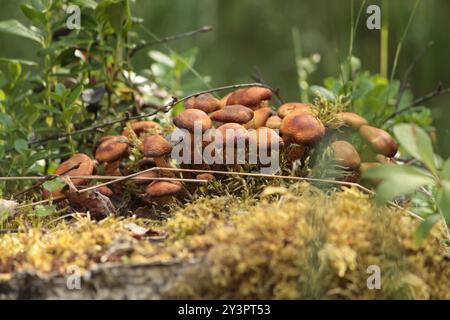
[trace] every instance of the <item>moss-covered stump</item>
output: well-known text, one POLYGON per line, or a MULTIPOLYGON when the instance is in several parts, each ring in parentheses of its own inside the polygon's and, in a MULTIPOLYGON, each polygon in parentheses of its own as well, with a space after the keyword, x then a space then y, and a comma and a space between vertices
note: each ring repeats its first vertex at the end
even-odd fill
POLYGON ((63 222, 45 234, 33 228, 26 233, 0 236, 0 298, 172 298, 281 299, 355 299, 368 298, 383 299, 404 298, 427 299, 450 299, 450 262, 448 248, 444 244, 441 229, 435 228, 429 238, 419 248, 414 244, 413 233, 418 222, 404 212, 387 208, 379 208, 365 195, 354 189, 326 194, 306 184, 295 184, 290 188, 268 187, 258 200, 232 197, 200 198, 184 207, 173 209, 167 221, 159 222, 135 219, 106 219, 98 224, 80 216, 76 222, 63 222), (80 290, 67 290, 67 269, 75 265, 84 274, 80 290), (380 266, 381 274, 381 290, 367 289, 367 268, 372 265, 380 266), (150 236, 138 236, 128 228, 130 222, 145 226, 154 235, 168 234, 167 238, 150 236))

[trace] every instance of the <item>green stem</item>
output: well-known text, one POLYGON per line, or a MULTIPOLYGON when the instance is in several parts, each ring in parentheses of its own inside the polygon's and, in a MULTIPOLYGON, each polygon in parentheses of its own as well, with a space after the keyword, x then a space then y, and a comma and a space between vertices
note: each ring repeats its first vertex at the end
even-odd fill
POLYGON ((380 73, 382 77, 387 78, 388 76, 388 59, 389 55, 388 51, 389 45, 389 12, 388 1, 384 0, 382 2, 382 26, 380 38, 380 73))

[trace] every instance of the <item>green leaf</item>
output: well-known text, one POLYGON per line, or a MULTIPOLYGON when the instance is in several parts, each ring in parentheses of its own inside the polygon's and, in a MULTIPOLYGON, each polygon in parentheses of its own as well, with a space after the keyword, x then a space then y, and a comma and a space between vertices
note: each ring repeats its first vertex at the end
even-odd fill
POLYGON ((429 170, 435 174, 437 174, 437 171, 434 158, 433 145, 431 140, 427 133, 420 127, 414 124, 399 124, 394 127, 394 132, 395 136, 405 150, 412 156, 418 160, 424 163, 429 170))
POLYGON ((434 214, 429 216, 423 221, 421 223, 417 228, 415 231, 414 236, 414 241, 417 246, 420 246, 426 238, 435 224, 441 219, 441 215, 439 214, 434 214))
POLYGON ((55 178, 57 179, 49 180, 43 183, 43 187, 48 191, 50 192, 54 192, 62 189, 65 185, 65 183, 59 178, 55 178))
POLYGON ((438 197, 438 204, 439 208, 447 223, 450 223, 450 180, 444 180, 441 182, 442 188, 438 197))
POLYGON ((70 94, 68 96, 66 100, 66 106, 72 106, 75 102, 80 96, 83 90, 83 85, 78 85, 78 86, 74 88, 70 94))
POLYGON ((47 20, 45 15, 42 11, 38 10, 27 4, 22 4, 20 7, 22 11, 26 16, 29 19, 34 23, 40 25, 45 25, 47 20))
POLYGON ((450 158, 444 162, 442 169, 441 176, 443 179, 450 180, 450 158))
POLYGON ((163 53, 159 51, 153 50, 152 50, 148 52, 149 57, 154 60, 154 61, 167 66, 171 68, 175 67, 176 63, 172 58, 163 53))
POLYGON ((45 217, 51 215, 55 212, 56 212, 56 207, 54 206, 49 206, 37 205, 34 210, 35 215, 39 217, 45 217))
POLYGON ((96 1, 92 0, 72 0, 72 3, 81 7, 85 7, 90 8, 95 10, 97 6, 97 5, 96 1))
POLYGON ((99 22, 105 27, 111 27, 116 34, 120 34, 123 30, 128 31, 131 26, 131 13, 129 4, 129 0, 101 0, 96 9, 95 15, 99 22))
POLYGON ((0 57, 0 63, 12 63, 24 65, 31 66, 37 66, 37 63, 33 61, 19 59, 15 59, 5 58, 0 57))
POLYGON ((21 153, 28 148, 28 144, 26 140, 22 139, 16 139, 14 142, 14 148, 20 153, 21 153))
POLYGON ((37 42, 42 43, 42 37, 36 32, 26 27, 18 21, 16 20, 8 20, 4 21, 0 21, 0 33, 2 33, 14 35, 33 40, 37 42))
POLYGON ((434 184, 435 182, 433 178, 429 176, 426 171, 410 166, 389 165, 385 165, 380 167, 369 170, 363 175, 364 178, 375 179, 379 179, 383 180, 377 189, 376 199, 377 203, 382 204, 399 196, 409 194, 421 186, 434 184))

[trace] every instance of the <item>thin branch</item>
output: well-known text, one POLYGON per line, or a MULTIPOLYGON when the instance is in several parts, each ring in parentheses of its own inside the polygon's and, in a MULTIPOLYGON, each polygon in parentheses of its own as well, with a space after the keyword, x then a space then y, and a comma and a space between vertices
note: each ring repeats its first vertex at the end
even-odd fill
POLYGON ((193 36, 200 33, 205 33, 209 32, 213 29, 212 26, 207 25, 198 29, 191 31, 175 35, 165 37, 158 40, 144 43, 138 46, 137 46, 130 51, 130 57, 132 57, 139 51, 145 48, 156 45, 173 41, 193 36))
POLYGON ((250 83, 246 84, 240 84, 224 86, 201 91, 191 94, 180 99, 174 96, 169 102, 164 105, 161 109, 139 115, 135 116, 131 116, 128 112, 123 118, 112 120, 95 126, 82 129, 74 131, 70 133, 66 133, 45 138, 29 142, 28 145, 32 145, 41 144, 53 140, 57 140, 66 139, 71 136, 77 135, 89 132, 93 132, 97 131, 102 128, 109 127, 119 123, 124 123, 129 121, 138 120, 156 115, 159 112, 167 112, 171 110, 174 106, 191 98, 203 94, 236 89, 255 86, 256 87, 263 87, 271 90, 275 95, 279 96, 279 89, 275 89, 267 85, 259 83, 250 83))
POLYGON ((450 87, 448 88, 443 89, 441 84, 440 84, 437 89, 422 97, 415 100, 414 102, 398 111, 394 112, 383 121, 383 123, 385 123, 389 120, 396 117, 398 115, 412 109, 417 107, 422 106, 422 104, 436 97, 444 95, 450 93, 450 87))

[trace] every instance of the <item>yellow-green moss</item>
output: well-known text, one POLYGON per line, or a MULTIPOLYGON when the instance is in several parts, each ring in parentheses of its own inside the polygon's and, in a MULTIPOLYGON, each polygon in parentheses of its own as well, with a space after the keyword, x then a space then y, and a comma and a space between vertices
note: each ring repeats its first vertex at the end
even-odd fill
POLYGON ((415 248, 412 235, 418 221, 397 210, 376 207, 367 196, 354 189, 328 194, 306 184, 292 184, 290 188, 270 187, 263 192, 260 200, 239 198, 231 196, 200 198, 189 204, 170 213, 171 218, 162 223, 132 219, 106 219, 98 224, 81 217, 74 223, 61 222, 47 234, 32 228, 28 233, 4 235, 0 237, 0 274, 33 269, 43 272, 65 271, 67 266, 75 264, 83 269, 108 261, 135 263, 195 258, 199 265, 182 279, 168 297, 259 299, 284 298, 290 299, 305 298, 332 299, 359 298, 430 298, 450 299, 450 262, 447 249, 441 242, 441 231, 436 227, 421 248, 415 248), (159 242, 135 239, 124 226, 129 221, 166 231, 169 238, 159 242), (366 285, 368 275, 366 271, 369 265, 380 265, 382 276, 381 290, 369 290, 366 285))

